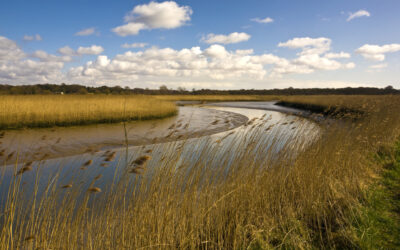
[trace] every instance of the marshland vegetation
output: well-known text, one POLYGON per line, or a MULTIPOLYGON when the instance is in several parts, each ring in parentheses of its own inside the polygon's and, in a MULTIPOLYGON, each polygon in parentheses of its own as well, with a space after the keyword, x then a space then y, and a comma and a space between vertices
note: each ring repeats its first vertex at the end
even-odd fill
MULTIPOLYGON (((218 147, 221 140, 206 139, 204 146, 191 161, 182 161, 186 141, 167 148, 153 165, 158 165, 155 169, 146 168, 146 164, 155 160, 151 151, 145 151, 119 168, 127 170, 120 181, 107 189, 96 187, 96 178, 90 181, 89 188, 83 188, 82 184, 49 183, 45 195, 23 198, 21 186, 25 172, 15 176, 0 212, 1 233, 0 249, 21 248, 112 249, 131 248, 175 249, 173 248, 202 249, 337 248, 372 248, 374 240, 389 237, 391 232, 384 234, 376 231, 376 225, 369 218, 371 188, 381 181, 385 168, 376 156, 383 154, 394 162, 399 160, 392 148, 400 133, 399 96, 285 96, 278 99, 300 107, 321 107, 339 121, 321 125, 323 131, 319 137, 293 157, 293 146, 277 137, 270 142, 283 144, 278 154, 271 156, 271 152, 260 144, 261 138, 271 130, 258 125, 267 122, 264 117, 249 121, 247 134, 229 134, 232 151, 221 151, 218 147), (83 196, 82 200, 77 203, 77 197, 83 196), (360 111, 355 113, 347 110, 360 111)), ((116 152, 107 152, 104 156, 104 162, 117 161, 116 152)), ((96 162, 90 162, 88 168, 103 167, 96 162)), ((15 173, 21 167, 15 164, 15 173)), ((28 172, 39 170, 30 168, 28 172)), ((300 126, 293 129, 302 130, 300 126)))
POLYGON ((133 95, 31 95, 4 95, 0 97, 0 129, 31 127, 44 127, 61 126, 80 125, 98 123, 107 123, 138 120, 143 120, 168 117, 176 114, 177 110, 174 103, 164 101, 153 98, 149 96, 133 95))

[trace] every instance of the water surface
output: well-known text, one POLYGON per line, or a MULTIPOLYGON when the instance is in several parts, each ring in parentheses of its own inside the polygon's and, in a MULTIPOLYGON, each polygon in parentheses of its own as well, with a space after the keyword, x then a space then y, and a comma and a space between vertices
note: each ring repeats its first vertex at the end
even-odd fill
MULTIPOLYGON (((229 104, 218 103, 218 107, 201 108, 197 107, 181 107, 178 117, 157 121, 131 124, 127 125, 128 137, 128 146, 124 140, 124 131, 121 124, 115 125, 101 125, 89 127, 63 128, 58 128, 54 131, 48 130, 31 130, 18 131, 28 136, 21 137, 17 132, 7 132, 5 138, 20 138, 13 141, 19 148, 21 153, 26 145, 17 145, 22 141, 30 141, 29 147, 45 148, 45 152, 51 150, 56 152, 57 157, 35 161, 32 165, 32 170, 18 176, 24 195, 29 196, 37 186, 37 193, 43 193, 51 188, 60 189, 62 185, 72 184, 82 190, 94 185, 106 191, 112 184, 118 183, 122 177, 131 178, 134 183, 138 181, 137 177, 144 178, 151 178, 152 172, 160 168, 172 166, 178 170, 188 171, 192 168, 202 166, 219 172, 224 171, 228 173, 230 168, 237 159, 251 155, 253 163, 267 162, 278 158, 282 152, 286 153, 285 158, 290 159, 294 157, 317 138, 319 131, 319 126, 312 121, 296 116, 274 111, 252 108, 242 108, 252 103, 246 102, 241 108, 233 107, 229 104), (143 155, 151 156, 142 175, 128 174, 132 161, 143 155), (75 147, 80 148, 73 154, 62 156, 63 150, 57 151, 57 144, 53 142, 61 137, 62 147, 69 149, 75 147), (103 148, 86 152, 81 150, 93 144, 99 143, 103 148), (36 146, 35 141, 46 132, 46 138, 40 139, 36 146), (110 154, 115 154, 110 161, 105 160, 110 154), (164 141, 156 138, 169 139, 164 141)), ((2 167, 2 177, 0 185, 1 205, 5 202, 11 181, 16 172, 22 168, 23 164, 14 164, 2 167)), ((253 105, 262 105, 267 106, 272 104, 258 102, 253 105)))

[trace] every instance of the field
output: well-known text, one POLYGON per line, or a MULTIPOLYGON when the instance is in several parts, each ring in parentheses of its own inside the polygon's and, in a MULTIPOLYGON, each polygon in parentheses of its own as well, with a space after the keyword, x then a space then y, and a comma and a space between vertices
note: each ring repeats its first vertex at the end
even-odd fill
POLYGON ((12 96, 4 95, 0 97, 0 129, 14 128, 64 126, 89 124, 98 123, 107 123, 136 120, 143 120, 167 117, 176 114, 176 108, 173 103, 159 100, 146 96, 125 96, 103 95, 38 95, 12 96))
MULTIPOLYGON (((199 159, 187 162, 181 160, 186 144, 174 144, 162 153, 163 157, 155 163, 151 157, 151 152, 143 150, 140 156, 119 167, 127 170, 123 178, 109 190, 101 190, 95 185, 97 180, 91 180, 89 189, 83 189, 81 185, 57 183, 58 179, 50 181, 45 195, 23 198, 21 184, 25 175, 23 171, 14 177, 4 206, 1 211, 1 225, 0 248, 87 249, 199 249, 247 249, 296 248, 300 249, 321 248, 395 248, 398 214, 387 206, 378 208, 385 212, 385 218, 379 218, 376 206, 379 200, 393 198, 388 192, 398 192, 399 148, 394 146, 400 135, 399 96, 286 96, 282 97, 260 96, 204 96, 199 97, 159 96, 152 98, 138 98, 114 97, 100 106, 95 106, 93 102, 105 101, 104 97, 88 97, 83 106, 85 111, 76 113, 81 104, 75 97, 33 97, 22 104, 21 97, 8 97, 0 101, 7 113, 1 113, 3 125, 8 127, 29 126, 26 120, 35 120, 34 124, 55 125, 75 122, 78 115, 80 121, 96 121, 98 113, 94 110, 102 110, 102 118, 125 109, 120 98, 126 98, 128 106, 136 107, 128 112, 131 118, 159 117, 175 112, 173 104, 165 105, 164 100, 194 100, 209 101, 238 100, 281 100, 285 105, 308 108, 330 116, 334 121, 321 122, 322 135, 295 157, 290 157, 291 145, 283 145, 282 150, 273 161, 268 157, 269 151, 257 143, 267 130, 260 130, 254 125, 246 136, 232 134, 231 146, 237 150, 226 155, 220 155, 217 142, 210 139, 201 150, 199 159), (146 174, 148 162, 159 167, 146 174), (60 100, 74 104, 61 107, 56 105, 60 100), (52 116, 43 116, 43 109, 49 109, 50 104, 52 116), (21 104, 30 109, 21 113, 21 104), (43 105, 41 109, 35 105, 33 99, 43 105), (218 169, 211 168, 211 164, 218 164, 218 169), (162 105, 160 112, 154 113, 162 105), (60 117, 56 112, 63 112, 60 117)), ((99 169, 98 164, 87 161, 84 165, 99 169)), ((113 119, 122 119, 127 116, 117 116, 113 119)), ((15 165, 15 172, 22 170, 15 165)))

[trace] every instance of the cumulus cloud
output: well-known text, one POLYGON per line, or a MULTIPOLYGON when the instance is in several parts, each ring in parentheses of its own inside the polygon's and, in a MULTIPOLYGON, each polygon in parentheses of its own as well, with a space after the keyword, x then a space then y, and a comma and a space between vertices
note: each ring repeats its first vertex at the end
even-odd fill
POLYGON ((295 58, 291 59, 284 58, 270 53, 257 54, 251 49, 230 51, 221 44, 213 44, 203 50, 199 47, 185 48, 178 50, 170 48, 151 47, 143 50, 135 51, 128 51, 110 58, 105 55, 98 55, 95 59, 74 67, 65 70, 63 65, 75 56, 86 54, 100 54, 104 49, 100 46, 80 47, 76 50, 66 46, 58 50, 60 55, 54 55, 38 50, 31 54, 27 54, 19 48, 15 42, 4 37, 0 37, 0 82, 13 84, 26 83, 58 82, 65 81, 72 83, 91 84, 95 83, 102 84, 124 84, 147 87, 153 83, 157 86, 162 82, 178 87, 224 87, 231 88, 242 82, 251 83, 266 81, 275 81, 286 74, 308 74, 322 70, 328 70, 349 69, 355 67, 354 62, 342 63, 327 57, 329 53, 314 49, 321 43, 299 40, 290 41, 280 44, 284 47, 298 48, 302 50, 295 58), (301 53, 305 50, 313 49, 314 53, 301 53))
POLYGON ((260 18, 254 18, 250 20, 255 22, 259 23, 270 23, 274 22, 274 19, 270 18, 271 17, 267 17, 262 19, 260 18))
POLYGON ((0 63, 5 63, 9 61, 19 60, 20 59, 24 57, 25 57, 25 53, 21 50, 15 42, 5 37, 0 36, 0 63))
POLYGON ((67 55, 59 56, 53 55, 41 50, 36 50, 31 56, 31 57, 39 59, 40 61, 47 62, 68 62, 72 61, 72 57, 67 55))
POLYGON ((63 47, 59 49, 58 50, 59 53, 66 56, 71 56, 90 55, 96 55, 101 54, 104 50, 104 48, 100 46, 96 45, 93 45, 89 47, 79 47, 76 51, 68 46, 63 47))
POLYGON ((96 31, 97 30, 93 27, 85 29, 84 29, 75 33, 74 35, 77 36, 88 36, 94 34, 96 31))
MULTIPOLYGON (((90 61, 85 65, 73 68, 68 73, 69 77, 81 82, 92 82, 101 79, 105 82, 114 82, 120 80, 126 82, 139 80, 144 81, 154 81, 158 79, 169 79, 169 82, 180 82, 184 79, 188 79, 192 82, 213 81, 234 81, 247 79, 260 80, 268 76, 274 78, 293 73, 300 74, 308 74, 320 70, 327 70, 350 69, 355 67, 354 62, 342 63, 324 56, 325 50, 316 50, 311 46, 321 47, 320 44, 327 44, 325 40, 317 42, 305 42, 300 39, 293 42, 288 42, 284 45, 309 50, 314 49, 314 53, 300 53, 298 57, 291 60, 271 54, 264 54, 254 55, 253 49, 245 50, 228 51, 223 45, 213 44, 202 51, 199 46, 188 49, 175 50, 170 48, 161 48, 154 47, 141 51, 135 52, 129 51, 123 54, 119 54, 112 58, 105 56, 100 56, 94 61, 90 61)), ((336 57, 345 57, 347 56, 337 52, 336 57)))
POLYGON ((176 2, 172 1, 160 2, 162 3, 155 2, 151 2, 148 4, 139 5, 134 7, 132 11, 124 18, 126 24, 113 28, 112 31, 121 36, 136 35, 138 34, 140 30, 163 29, 173 29, 182 26, 188 22, 192 13, 192 9, 188 6, 179 6, 176 2))
POLYGON ((59 49, 58 50, 59 53, 63 55, 72 56, 76 55, 76 51, 69 47, 70 46, 66 46, 64 47, 63 47, 59 49))
POLYGON ((395 52, 400 51, 400 44, 389 44, 381 46, 377 45, 374 45, 366 44, 356 50, 356 54, 357 53, 361 55, 365 58, 374 61, 384 61, 385 59, 385 54, 387 53, 391 53, 395 52))
POLYGON ((45 52, 35 52, 34 55, 40 61, 29 59, 27 54, 21 50, 15 42, 5 37, 0 36, 0 81, 4 83, 15 84, 39 83, 55 81, 63 78, 61 70, 65 64, 60 60, 50 60, 50 58, 56 59, 45 52))
POLYGON ((317 38, 303 37, 301 38, 294 38, 283 43, 279 43, 277 47, 286 47, 292 49, 302 49, 301 55, 309 54, 321 54, 326 52, 330 50, 331 40, 331 39, 323 37, 317 38))
POLYGON ((225 48, 226 47, 219 45, 215 44, 213 45, 212 45, 208 48, 204 50, 204 54, 209 57, 212 58, 225 58, 227 57, 229 53, 225 48))
POLYGON ((104 51, 103 47, 95 45, 93 45, 89 47, 79 47, 77 50, 77 54, 80 55, 96 55, 100 54, 104 51))
POLYGON ((370 69, 382 69, 387 67, 389 65, 386 63, 382 63, 384 64, 377 64, 369 66, 370 69))
POLYGON ((342 52, 338 53, 329 53, 325 54, 325 57, 330 59, 341 58, 349 58, 352 56, 348 53, 342 52))
POLYGON ((243 32, 237 33, 239 32, 234 32, 228 35, 216 34, 209 34, 205 37, 202 38, 202 41, 209 44, 217 43, 222 44, 228 44, 237 43, 245 41, 247 41, 252 37, 248 34, 243 32))
POLYGON ((248 49, 244 50, 237 50, 234 52, 238 55, 249 55, 254 53, 254 50, 252 49, 248 49))
POLYGON ((116 55, 113 59, 109 59, 103 56, 99 56, 96 61, 89 62, 84 66, 73 68, 69 71, 69 76, 83 81, 90 80, 94 78, 107 80, 118 79, 130 80, 135 79, 160 78, 166 78, 177 79, 188 78, 194 81, 205 78, 207 79, 222 80, 241 77, 259 79, 263 77, 266 73, 262 64, 251 62, 251 56, 229 51, 220 45, 215 44, 204 50, 197 47, 187 49, 176 50, 169 48, 160 49, 155 47, 143 51, 135 52, 129 51, 123 54, 116 55))
POLYGON ((142 23, 135 23, 131 22, 121 26, 115 27, 117 28, 112 29, 112 31, 123 37, 130 35, 136 35, 140 32, 139 31, 147 28, 147 26, 142 23))
POLYGON ((331 39, 323 37, 317 38, 303 37, 301 38, 294 38, 285 42, 278 44, 278 47, 286 47, 292 49, 301 49, 301 53, 298 53, 298 57, 289 62, 284 62, 283 66, 277 68, 276 72, 281 74, 292 73, 301 73, 305 74, 314 72, 316 70, 327 70, 350 69, 354 68, 355 64, 352 62, 344 64, 332 59, 337 58, 349 58, 350 54, 344 52, 336 53, 327 53, 331 48, 331 39))
POLYGON ((130 44, 126 43, 120 46, 123 48, 143 48, 149 45, 147 44, 149 43, 132 43, 130 44))
POLYGON ((353 13, 349 13, 349 17, 347 18, 347 22, 348 22, 356 18, 365 17, 370 17, 370 13, 368 11, 364 10, 360 10, 358 11, 353 13))
POLYGON ((24 35, 23 40, 26 41, 41 41, 42 39, 42 37, 38 34, 34 35, 31 36, 29 35, 24 35))

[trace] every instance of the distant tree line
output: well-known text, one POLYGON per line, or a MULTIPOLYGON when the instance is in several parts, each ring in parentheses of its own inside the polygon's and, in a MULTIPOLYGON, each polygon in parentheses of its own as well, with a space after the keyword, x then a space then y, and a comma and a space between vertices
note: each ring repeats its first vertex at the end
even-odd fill
POLYGON ((59 85, 55 84, 18 85, 20 86, 8 85, 0 85, 0 95, 19 95, 52 94, 100 94, 129 95, 134 94, 157 95, 233 95, 329 95, 333 94, 338 95, 372 95, 395 94, 400 94, 400 90, 396 89, 391 86, 383 88, 362 87, 352 88, 299 88, 271 89, 263 89, 265 90, 255 89, 226 90, 198 89, 187 90, 184 88, 170 89, 163 85, 156 89, 133 88, 116 86, 110 87, 106 86, 92 87, 75 84, 67 84, 63 83, 59 85))

